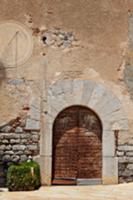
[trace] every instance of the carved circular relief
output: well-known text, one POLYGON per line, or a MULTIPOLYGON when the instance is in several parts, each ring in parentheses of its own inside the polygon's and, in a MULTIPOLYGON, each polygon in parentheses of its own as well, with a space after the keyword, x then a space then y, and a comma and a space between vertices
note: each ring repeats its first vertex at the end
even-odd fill
POLYGON ((0 24, 0 61, 9 66, 15 66, 22 64, 27 61, 27 59, 31 56, 33 48, 33 44, 32 35, 29 29, 27 28, 23 25, 19 23, 12 21, 5 21, 1 23, 0 24))

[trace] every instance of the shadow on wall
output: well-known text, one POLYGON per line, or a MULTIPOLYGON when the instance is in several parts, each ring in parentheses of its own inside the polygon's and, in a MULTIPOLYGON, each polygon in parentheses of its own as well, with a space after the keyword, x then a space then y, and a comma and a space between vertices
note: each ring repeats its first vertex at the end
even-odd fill
POLYGON ((6 72, 4 64, 0 61, 0 86, 1 86, 3 82, 6 78, 6 72))

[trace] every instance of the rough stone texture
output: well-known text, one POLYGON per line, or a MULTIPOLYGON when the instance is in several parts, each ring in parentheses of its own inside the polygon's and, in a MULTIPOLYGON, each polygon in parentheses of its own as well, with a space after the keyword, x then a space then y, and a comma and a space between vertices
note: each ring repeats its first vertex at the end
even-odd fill
POLYGON ((24 132, 19 134, 19 139, 15 139, 15 134, 17 134, 19 133, 0 133, 0 150, 3 150, 0 153, 0 159, 5 162, 10 161, 16 162, 20 161, 20 162, 25 159, 26 160, 28 156, 32 156, 33 157, 39 154, 39 139, 38 132, 37 132, 33 134, 32 131, 30 133, 24 132), (4 138, 8 136, 9 134, 10 136, 8 140, 6 139, 7 142, 3 144, 4 139, 1 139, 1 136, 5 137, 4 138), (17 157, 8 157, 11 155, 18 155, 17 157), (32 140, 33 136, 37 139, 36 140, 32 140), (24 140, 23 138, 26 134, 26 139, 24 140), (23 157, 21 156, 22 154, 23 156, 23 157), (13 160, 11 159, 13 158, 13 160))
POLYGON ((32 127, 27 131, 25 129, 26 123, 25 126, 23 122, 25 117, 25 124, 26 122, 26 118, 28 117, 24 116, 23 117, 18 117, 15 119, 9 122, 10 125, 6 125, 2 128, 0 130, 0 161, 4 162, 2 163, 17 162, 21 162, 25 160, 27 160, 28 156, 32 156, 33 157, 39 154, 39 131, 33 129, 35 129, 36 128, 32 127), (8 128, 5 127, 10 127, 10 129, 8 128), (5 129, 5 133, 4 131, 5 129))
POLYGON ((118 166, 119 180, 120 183, 127 182, 132 182, 133 180, 133 172, 132 174, 133 168, 133 145, 129 143, 121 145, 119 145, 117 149, 118 162, 119 162, 118 166))
POLYGON ((84 80, 79 80, 71 81, 73 80, 69 80, 65 81, 60 81, 53 85, 53 87, 50 87, 48 91, 48 101, 47 103, 50 108, 49 109, 49 115, 53 117, 53 122, 55 118, 58 113, 65 108, 70 106, 73 105, 84 105, 90 108, 96 112, 100 118, 102 122, 103 126, 103 130, 114 130, 114 125, 117 121, 118 126, 118 130, 128 130, 128 123, 127 118, 123 111, 122 105, 118 99, 108 90, 104 84, 98 84, 95 82, 84 80), (86 91, 86 96, 81 94, 84 91, 86 91), (87 92, 86 89, 87 86, 88 90, 87 92), (57 100, 57 96, 58 94, 58 98, 57 100))
MULTIPOLYGON (((53 48, 57 48, 64 49, 77 46, 79 44, 77 40, 73 34, 72 32, 66 32, 58 28, 53 28, 53 29, 46 31, 42 31, 43 33, 41 35, 41 39, 44 45, 49 46, 53 48)), ((38 31, 41 32, 41 30, 38 31)))

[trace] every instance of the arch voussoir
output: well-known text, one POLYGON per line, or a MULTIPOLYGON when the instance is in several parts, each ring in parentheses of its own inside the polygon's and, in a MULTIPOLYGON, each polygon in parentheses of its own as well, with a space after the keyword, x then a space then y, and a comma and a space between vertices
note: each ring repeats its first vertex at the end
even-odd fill
MULTIPOLYGON (((55 119, 60 112, 66 108, 74 105, 78 105, 85 106, 89 108, 95 112, 101 121, 103 130, 103 145, 102 156, 103 163, 102 174, 102 183, 107 184, 117 183, 118 179, 118 160, 115 154, 115 133, 114 135, 115 130, 120 131, 124 130, 128 130, 128 121, 124 111, 121 103, 117 97, 105 86, 102 84, 88 80, 76 80, 61 80, 51 86, 48 90, 47 106, 48 110, 47 116, 45 120, 45 124, 49 123, 48 124, 46 132, 44 135, 44 141, 46 138, 46 141, 52 140, 52 127, 55 119), (108 167, 108 163, 112 163, 112 168, 108 167)), ((52 165, 51 153, 52 151, 52 144, 48 149, 46 154, 46 148, 42 149, 42 155, 48 154, 44 157, 44 161, 48 162, 48 166, 51 167, 52 165)), ((44 184, 50 184, 52 174, 51 173, 51 169, 47 169, 46 165, 45 163, 44 169, 46 176, 46 180, 44 176, 44 184)))

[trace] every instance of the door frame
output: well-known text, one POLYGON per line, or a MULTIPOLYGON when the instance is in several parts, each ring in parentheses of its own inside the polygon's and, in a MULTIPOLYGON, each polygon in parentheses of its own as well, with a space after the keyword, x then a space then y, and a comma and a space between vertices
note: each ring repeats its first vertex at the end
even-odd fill
POLYGON ((102 123, 103 130, 102 137, 102 164, 103 162, 102 171, 102 184, 114 184, 118 183, 118 159, 116 155, 115 132, 116 130, 120 133, 128 130, 128 121, 126 116, 123 110, 121 103, 116 96, 102 84, 101 84, 87 80, 62 80, 64 81, 59 81, 54 84, 48 88, 48 93, 47 102, 44 109, 44 114, 42 117, 42 121, 41 125, 42 127, 41 131, 40 150, 40 155, 37 161, 40 163, 42 184, 45 185, 51 185, 52 175, 52 147, 53 125, 54 121, 58 114, 63 110, 68 107, 75 105, 83 106, 87 107, 95 112, 99 117, 102 123))

